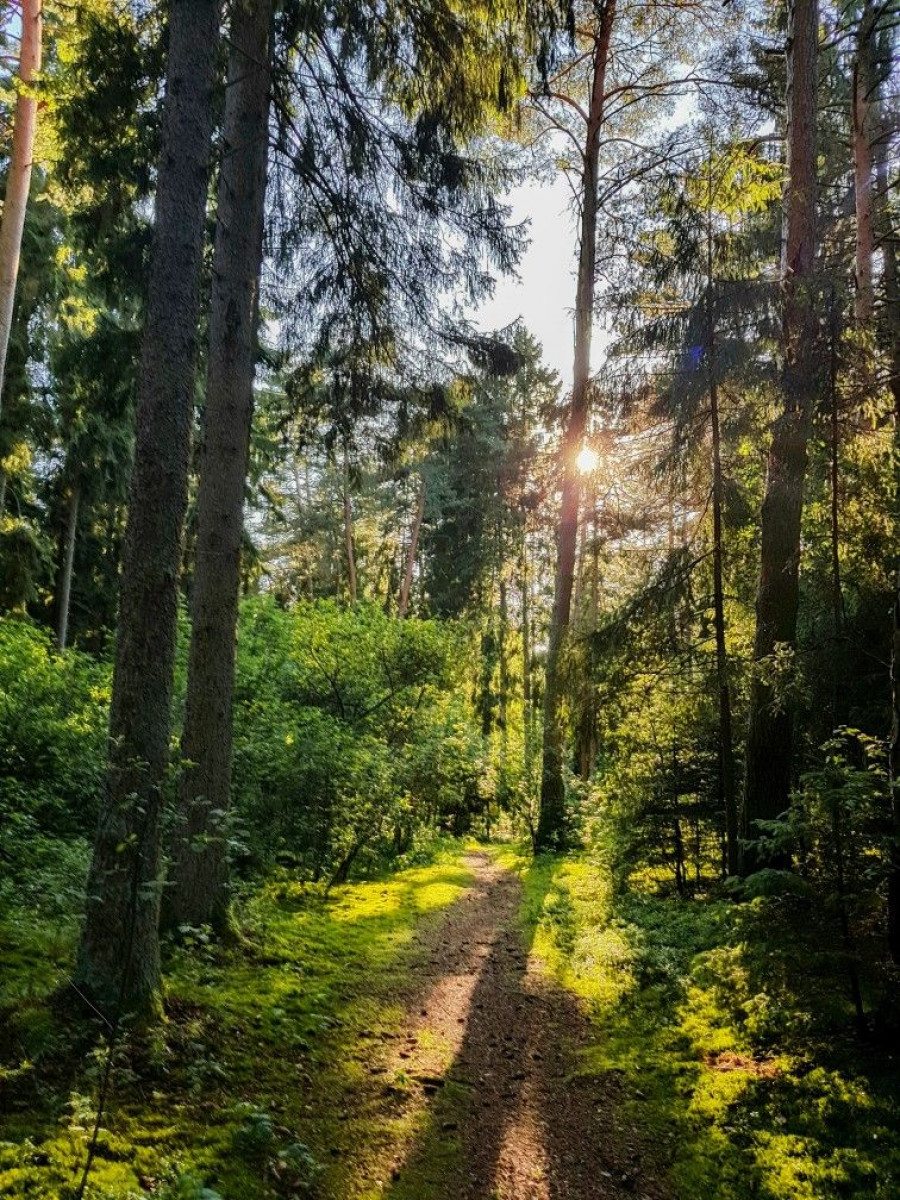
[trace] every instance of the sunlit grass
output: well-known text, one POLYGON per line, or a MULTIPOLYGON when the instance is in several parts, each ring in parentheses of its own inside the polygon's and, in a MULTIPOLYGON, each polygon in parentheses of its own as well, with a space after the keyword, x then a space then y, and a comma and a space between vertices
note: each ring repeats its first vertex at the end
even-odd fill
MULTIPOLYGON (((198 1200, 200 1192, 187 1177, 207 1182, 228 1200, 253 1200, 301 1193, 312 1179, 331 1196, 377 1196, 379 1164, 415 1132, 415 1117, 384 1123, 382 1093, 387 1078, 371 1074, 371 1064, 405 1017, 402 991, 416 952, 411 943, 416 927, 457 900, 472 881, 454 846, 429 866, 404 871, 388 879, 336 888, 330 896, 287 879, 272 881, 249 900, 242 917, 249 944, 225 954, 199 940, 170 954, 166 978, 169 1021, 148 1043, 121 1053, 88 1196, 95 1200, 132 1200, 179 1178, 177 1200, 198 1200)), ((86 1157, 103 1049, 95 1045, 84 1062, 73 1062, 69 1079, 56 1078, 53 1062, 73 1050, 49 1018, 24 1031, 32 1045, 21 1045, 20 1070, 28 1063, 34 1090, 19 1088, 17 1107, 0 1118, 0 1194, 63 1200, 86 1157)), ((74 925, 61 965, 74 949, 74 925)))
MULTIPOLYGON (((893 1064, 868 1057, 848 1038, 836 1041, 828 1031, 817 1035, 810 995, 791 994, 751 939, 754 909, 721 901, 680 901, 653 895, 652 880, 642 880, 639 894, 616 895, 607 870, 585 857, 561 858, 546 856, 524 870, 523 924, 532 941, 532 953, 547 973, 580 997, 595 1027, 597 1038, 582 1056, 581 1072, 597 1077, 613 1072, 627 1083, 623 1117, 641 1129, 678 1197, 714 1196, 719 1200, 836 1200, 840 1197, 893 1197, 900 1194, 900 1101, 893 1064)), ((777 938, 769 952, 777 957, 777 938)))

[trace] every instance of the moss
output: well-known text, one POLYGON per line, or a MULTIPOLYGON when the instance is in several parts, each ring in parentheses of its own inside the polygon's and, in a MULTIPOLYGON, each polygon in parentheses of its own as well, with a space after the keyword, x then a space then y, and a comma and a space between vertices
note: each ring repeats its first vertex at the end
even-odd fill
MULTIPOLYGON (((124 1200, 152 1194, 174 1200, 264 1200, 309 1195, 354 1200, 422 1200, 445 1193, 462 1153, 455 1130, 465 1089, 449 1078, 428 1111, 405 1102, 410 1082, 400 1070, 391 1077, 373 1072, 373 1060, 403 1025, 411 968, 420 954, 415 932, 442 914, 471 882, 456 847, 428 865, 324 895, 284 875, 249 896, 240 911, 243 942, 222 951, 201 936, 168 954, 166 1023, 152 1033, 127 1038, 115 1060, 112 1101, 100 1138, 89 1198, 124 1200), (396 1180, 390 1168, 414 1145, 417 1151, 396 1180)), ((828 1025, 839 1005, 834 993, 798 988, 785 965, 795 946, 780 957, 770 909, 712 899, 690 902, 657 896, 650 887, 619 894, 603 864, 583 856, 531 858, 512 845, 490 848, 499 864, 520 874, 523 883, 522 928, 534 962, 579 997, 597 1032, 577 1063, 580 1074, 623 1079, 621 1120, 643 1131, 677 1197, 716 1196, 718 1200, 826 1200, 869 1196, 885 1200, 900 1193, 900 1100, 895 1066, 828 1025)), ((103 1053, 93 1028, 61 1022, 46 995, 71 958, 75 926, 59 936, 37 927, 25 938, 13 972, 0 1080, 5 1092, 0 1134, 0 1194, 62 1200, 72 1196, 90 1136, 103 1053), (53 959, 40 960, 40 946, 53 946, 53 959)))
MULTIPOLYGON (((398 1146, 414 1133, 405 1119, 385 1120, 384 1080, 369 1072, 371 1057, 403 1021, 402 995, 416 950, 414 931, 455 901, 472 880, 454 847, 432 863, 383 880, 336 889, 327 897, 286 877, 269 883, 247 900, 242 915, 243 945, 222 951, 198 939, 169 953, 166 976, 168 1019, 155 1033, 127 1039, 115 1061, 112 1099, 100 1137, 88 1195, 93 1200, 126 1200, 168 1185, 172 1196, 200 1196, 204 1184, 226 1200, 249 1200, 309 1194, 348 1197, 380 1194, 375 1183, 398 1146)), ((73 1194, 93 1126, 102 1048, 98 1043, 83 1057, 85 1030, 61 1029, 47 1007, 48 984, 41 969, 34 974, 35 1003, 29 1009, 26 1057, 18 1033, 6 1048, 4 1069, 11 1100, 0 1120, 0 1195, 59 1198, 73 1194)), ((64 971, 75 941, 71 935, 58 964, 64 971)))
POLYGON ((845 1035, 835 1039, 830 1023, 840 1004, 840 982, 805 981, 790 965, 803 957, 794 943, 781 950, 771 908, 733 905, 721 900, 681 901, 656 895, 646 879, 638 892, 618 893, 605 866, 585 856, 543 857, 531 864, 516 862, 525 886, 521 921, 545 970, 580 997, 596 1028, 596 1041, 582 1054, 581 1071, 591 1076, 614 1072, 626 1085, 625 1119, 643 1128, 678 1196, 716 1195, 717 1200, 826 1200, 833 1197, 891 1197, 900 1193, 900 1079, 889 1057, 873 1055, 846 1034, 850 1019, 845 1007, 845 1035))

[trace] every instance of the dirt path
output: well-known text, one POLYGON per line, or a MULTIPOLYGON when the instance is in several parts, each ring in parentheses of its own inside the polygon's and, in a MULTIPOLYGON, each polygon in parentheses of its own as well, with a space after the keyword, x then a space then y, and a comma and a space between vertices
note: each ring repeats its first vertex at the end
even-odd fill
POLYGON ((588 1028, 573 996, 550 982, 524 948, 516 920, 522 891, 518 879, 484 854, 472 854, 467 863, 475 875, 475 886, 424 936, 423 953, 412 985, 408 1026, 387 1052, 385 1078, 402 1080, 406 1086, 384 1089, 397 1119, 419 1108, 419 1138, 394 1158, 384 1194, 393 1200, 601 1200, 628 1195, 660 1200, 665 1194, 644 1162, 636 1133, 621 1115, 619 1080, 575 1077, 578 1047, 587 1041, 588 1028))

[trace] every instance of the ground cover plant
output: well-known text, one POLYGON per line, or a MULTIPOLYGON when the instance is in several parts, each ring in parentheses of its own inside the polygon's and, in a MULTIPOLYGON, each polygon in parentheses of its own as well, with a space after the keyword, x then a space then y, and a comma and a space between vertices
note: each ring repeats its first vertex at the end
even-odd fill
MULTIPOLYGON (((152 1037, 122 1043, 113 1068, 113 1096, 102 1122, 90 1194, 99 1197, 212 1195, 258 1197, 315 1194, 363 1194, 356 1184, 405 1131, 381 1129, 370 1113, 385 1081, 369 1075, 366 1048, 394 1037, 403 1013, 404 983, 417 950, 411 939, 417 924, 432 921, 460 896, 470 877, 453 848, 434 847, 429 865, 410 867, 384 879, 325 892, 282 874, 251 898, 242 910, 243 945, 227 952, 215 947, 200 931, 169 955, 166 972, 168 1020, 152 1037)), ((30 993, 23 993, 26 968, 19 968, 19 994, 5 995, 4 1116, 0 1133, 0 1184, 4 1195, 49 1197, 75 1193, 91 1138, 104 1063, 102 1027, 53 1022, 55 986, 72 971, 76 927, 55 948, 55 979, 29 965, 30 993)))
POLYGON ((853 999, 832 961, 817 960, 815 938, 804 939, 797 918, 782 911, 791 901, 763 898, 737 906, 728 898, 703 897, 675 904, 647 878, 620 892, 603 860, 582 857, 521 864, 525 888, 523 922, 532 932, 534 951, 557 977, 580 996, 591 1014, 596 1038, 584 1051, 578 1069, 588 1075, 623 1079, 622 1117, 650 1131, 662 1154, 675 1196, 791 1197, 890 1196, 896 1187, 900 1148, 896 1134, 899 1097, 893 1053, 860 1043, 849 1033, 853 999))

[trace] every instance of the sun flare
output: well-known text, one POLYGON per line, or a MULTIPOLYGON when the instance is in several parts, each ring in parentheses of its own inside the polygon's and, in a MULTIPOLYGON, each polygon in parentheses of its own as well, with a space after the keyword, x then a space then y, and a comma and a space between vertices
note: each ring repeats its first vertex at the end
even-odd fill
POLYGON ((599 457, 596 451, 589 446, 584 446, 580 451, 577 458, 577 465, 578 471, 582 474, 589 474, 595 470, 599 461, 599 457))

